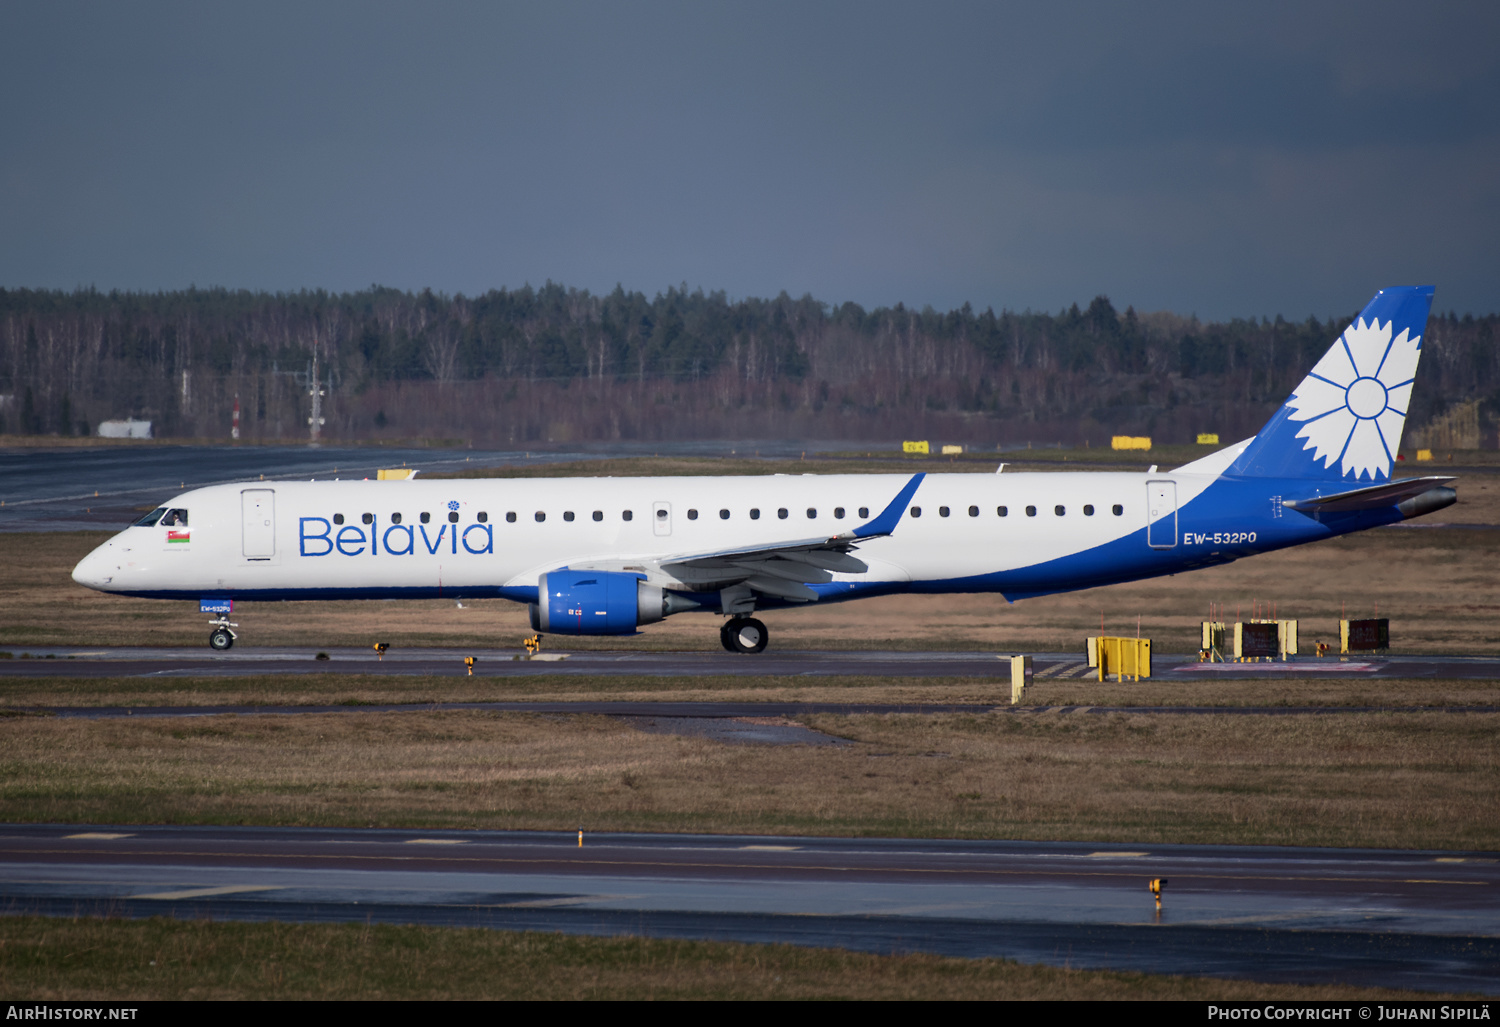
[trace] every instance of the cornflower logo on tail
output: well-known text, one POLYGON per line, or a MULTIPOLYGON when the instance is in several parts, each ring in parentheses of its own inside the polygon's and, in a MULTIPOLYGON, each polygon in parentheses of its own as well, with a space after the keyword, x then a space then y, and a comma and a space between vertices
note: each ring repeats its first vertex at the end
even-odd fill
POLYGON ((1289 420, 1308 423, 1296 434, 1327 468, 1341 460, 1341 473, 1376 478, 1386 474, 1398 448, 1420 353, 1421 335, 1410 337, 1406 328, 1392 339, 1394 321, 1357 319, 1318 363, 1287 402, 1289 420))

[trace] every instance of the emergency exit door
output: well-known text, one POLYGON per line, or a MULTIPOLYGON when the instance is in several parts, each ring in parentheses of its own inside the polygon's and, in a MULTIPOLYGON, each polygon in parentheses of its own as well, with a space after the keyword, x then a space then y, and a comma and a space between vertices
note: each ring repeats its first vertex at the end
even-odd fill
POLYGON ((1178 531, 1175 481, 1148 481, 1148 546, 1159 549, 1170 548, 1177 546, 1178 531))
POLYGON ((247 559, 270 559, 275 555, 274 510, 274 490, 264 489, 242 490, 243 554, 247 559))

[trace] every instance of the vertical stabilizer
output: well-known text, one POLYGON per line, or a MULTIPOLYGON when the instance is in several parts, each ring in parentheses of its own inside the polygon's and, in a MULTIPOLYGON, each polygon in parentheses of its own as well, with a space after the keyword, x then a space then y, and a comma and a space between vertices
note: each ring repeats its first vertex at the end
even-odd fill
POLYGON ((1347 482, 1378 481, 1390 478, 1402 434, 1434 291, 1431 286, 1389 288, 1379 291, 1226 472, 1232 475, 1304 478, 1347 482))

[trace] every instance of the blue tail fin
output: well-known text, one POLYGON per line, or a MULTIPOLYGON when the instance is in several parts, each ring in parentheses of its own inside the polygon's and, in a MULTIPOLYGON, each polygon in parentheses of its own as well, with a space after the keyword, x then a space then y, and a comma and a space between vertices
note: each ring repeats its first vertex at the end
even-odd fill
POLYGON ((1386 288, 1376 295, 1228 469, 1230 475, 1304 478, 1334 481, 1377 481, 1390 478, 1401 438, 1434 291, 1432 286, 1386 288))

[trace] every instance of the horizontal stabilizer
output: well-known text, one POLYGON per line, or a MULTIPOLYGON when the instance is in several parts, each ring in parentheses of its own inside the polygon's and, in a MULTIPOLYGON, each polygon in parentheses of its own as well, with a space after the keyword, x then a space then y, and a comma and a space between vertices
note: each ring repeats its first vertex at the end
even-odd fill
POLYGON ((1431 476, 1419 478, 1402 479, 1370 487, 1309 498, 1284 500, 1282 506, 1307 513, 1359 511, 1391 506, 1456 480, 1449 476, 1431 476))

